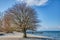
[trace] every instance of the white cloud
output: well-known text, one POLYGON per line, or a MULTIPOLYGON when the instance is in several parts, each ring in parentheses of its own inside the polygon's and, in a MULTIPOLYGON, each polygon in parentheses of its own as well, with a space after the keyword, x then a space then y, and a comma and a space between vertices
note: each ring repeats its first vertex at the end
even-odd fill
POLYGON ((49 1, 47 0, 16 0, 19 2, 24 2, 28 5, 33 6, 40 6, 44 5, 49 1))

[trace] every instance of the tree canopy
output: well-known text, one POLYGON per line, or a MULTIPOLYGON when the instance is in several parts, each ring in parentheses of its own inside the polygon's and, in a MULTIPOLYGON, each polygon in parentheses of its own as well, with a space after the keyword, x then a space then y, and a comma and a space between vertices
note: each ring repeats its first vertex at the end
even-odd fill
POLYGON ((11 20, 15 25, 19 25, 16 27, 18 28, 24 33, 24 37, 26 37, 26 31, 29 30, 35 30, 37 28, 37 24, 39 21, 38 22, 37 17, 35 9, 32 8, 32 7, 25 5, 27 4, 21 3, 23 4, 16 4, 12 7, 10 8, 6 11, 4 12, 6 13, 4 17, 5 19, 5 23, 7 23, 10 27, 11 20))

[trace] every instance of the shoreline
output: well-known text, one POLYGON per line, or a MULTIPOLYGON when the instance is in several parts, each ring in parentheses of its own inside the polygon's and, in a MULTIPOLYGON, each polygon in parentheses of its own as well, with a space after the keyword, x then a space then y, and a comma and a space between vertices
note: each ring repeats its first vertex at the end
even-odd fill
MULTIPOLYGON (((5 40, 9 39, 7 40, 12 39, 10 40, 17 39, 25 39, 23 37, 23 33, 17 32, 13 32, 15 33, 9 33, 2 36, 0 36, 0 40, 2 40, 7 39, 5 40)), ((39 36, 31 34, 27 34, 27 38, 28 37, 27 39, 52 39, 51 37, 41 36, 39 36)))

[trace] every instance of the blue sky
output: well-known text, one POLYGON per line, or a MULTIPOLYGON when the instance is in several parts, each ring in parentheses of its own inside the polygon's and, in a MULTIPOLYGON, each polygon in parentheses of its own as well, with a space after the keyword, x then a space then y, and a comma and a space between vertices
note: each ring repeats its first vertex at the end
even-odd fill
MULTIPOLYGON (((14 5, 15 3, 17 3, 17 2, 26 2, 27 3, 27 5, 29 5, 35 8, 34 9, 37 11, 37 15, 39 20, 43 21, 40 23, 41 26, 43 26, 39 28, 39 30, 56 30, 56 31, 59 31, 60 30, 60 0, 43 0, 43 1, 42 0, 39 1, 39 0, 38 1, 37 0, 35 1, 34 0, 32 1, 32 0, 31 1, 28 1, 28 0, 27 1, 24 1, 24 0, 0 0, 0 12, 2 12, 13 6, 12 5, 14 5), (34 1, 34 2, 33 2, 34 1)), ((0 16, 3 15, 0 13, 0 16)))

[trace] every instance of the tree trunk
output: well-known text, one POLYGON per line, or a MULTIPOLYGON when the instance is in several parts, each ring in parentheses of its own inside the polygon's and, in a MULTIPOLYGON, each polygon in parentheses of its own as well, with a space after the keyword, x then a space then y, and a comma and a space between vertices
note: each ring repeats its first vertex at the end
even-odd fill
POLYGON ((26 31, 25 27, 23 30, 24 35, 22 36, 25 38, 27 38, 26 31))

